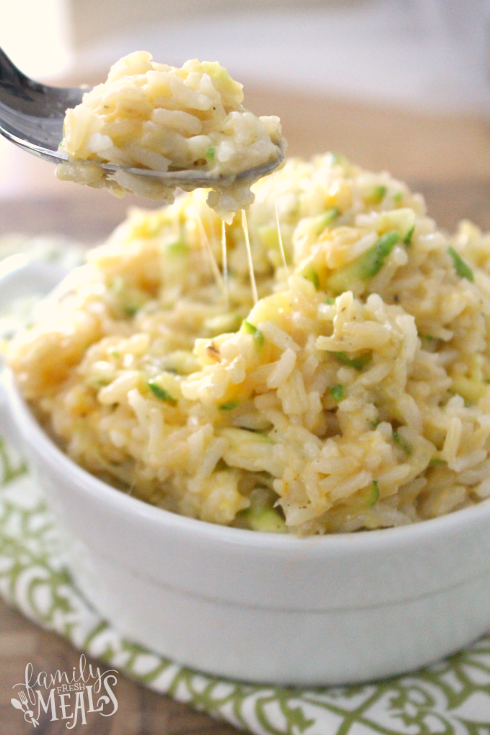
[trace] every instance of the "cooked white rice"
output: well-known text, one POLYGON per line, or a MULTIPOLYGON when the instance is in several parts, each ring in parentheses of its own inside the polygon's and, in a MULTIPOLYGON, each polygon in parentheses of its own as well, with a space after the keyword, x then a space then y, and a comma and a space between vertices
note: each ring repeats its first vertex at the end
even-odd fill
POLYGON ((92 472, 141 499, 176 512, 215 523, 309 535, 403 525, 454 511, 490 497, 490 368, 489 364, 490 292, 490 238, 466 222, 451 239, 427 216, 423 199, 385 173, 371 174, 328 154, 308 162, 293 159, 274 177, 280 226, 288 267, 282 265, 272 178, 259 181, 248 216, 259 301, 253 306, 241 218, 226 227, 229 297, 211 265, 208 246, 222 265, 221 220, 206 206, 203 192, 183 195, 171 206, 154 212, 134 210, 106 244, 89 252, 87 265, 73 272, 69 291, 58 304, 46 306, 38 323, 18 334, 8 346, 8 359, 23 393, 70 456, 92 472))
MULTIPOLYGON (((82 103, 66 112, 63 141, 59 149, 68 155, 70 161, 57 167, 57 177, 96 187, 105 186, 118 196, 130 191, 144 197, 173 202, 175 188, 149 178, 123 170, 107 176, 99 165, 79 163, 85 161, 117 164, 125 168, 140 168, 160 172, 190 170, 232 178, 243 172, 273 162, 285 148, 279 118, 274 116, 258 117, 243 107, 242 85, 231 78, 227 71, 216 62, 187 61, 181 69, 154 62, 148 52, 135 52, 123 58, 112 66, 107 81, 84 95, 82 103)), ((231 186, 219 185, 209 194, 208 203, 231 223, 232 213, 250 205, 254 201, 250 187, 256 177, 246 181, 236 180, 231 186)))

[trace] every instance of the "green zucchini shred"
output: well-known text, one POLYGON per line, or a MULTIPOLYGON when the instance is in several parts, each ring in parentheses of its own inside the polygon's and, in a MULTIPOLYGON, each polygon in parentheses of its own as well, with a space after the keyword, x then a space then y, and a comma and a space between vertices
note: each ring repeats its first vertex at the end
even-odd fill
POLYGON ((259 331, 257 327, 250 322, 244 319, 243 323, 243 327, 246 332, 251 334, 255 334, 258 330, 259 331))
POLYGON ((334 206, 334 207, 327 209, 321 217, 323 227, 325 227, 340 216, 341 213, 338 207, 334 206))
POLYGON ((341 215, 341 213, 338 207, 334 206, 326 210, 320 215, 315 216, 310 219, 311 234, 315 236, 319 236, 325 229, 329 225, 337 218, 341 215))
POLYGON ((345 352, 333 352, 334 356, 341 362, 346 365, 360 371, 371 361, 371 355, 366 355, 356 358, 349 358, 345 352))
POLYGON ((257 345, 259 349, 262 347, 265 341, 264 335, 263 335, 262 331, 257 329, 257 330, 254 336, 257 345))
POLYGON ((430 460, 429 465, 430 466, 434 467, 435 466, 447 466, 447 462, 446 461, 436 457, 435 457, 430 460))
POLYGON ((314 286, 316 290, 320 290, 320 279, 318 273, 315 269, 311 269, 304 273, 303 272, 303 277, 313 283, 314 286))
POLYGON ((186 242, 179 240, 173 242, 166 245, 166 250, 169 254, 174 255, 186 255, 189 250, 189 246, 186 242))
POLYGON ((255 435, 259 440, 265 443, 274 444, 275 444, 275 441, 267 434, 262 431, 261 431, 249 429, 247 430, 249 431, 255 435))
POLYGON ((123 310, 124 310, 124 314, 129 317, 133 317, 138 312, 140 307, 136 306, 125 306, 123 310))
POLYGON ((224 404, 222 404, 218 407, 222 410, 229 411, 234 410, 239 404, 239 400, 235 400, 224 404))
POLYGON ((387 192, 387 187, 383 185, 379 185, 381 186, 376 186, 373 190, 371 196, 372 201, 377 204, 381 203, 381 202, 384 198, 387 192))
POLYGON ((380 492, 378 483, 375 479, 372 483, 373 496, 371 500, 370 505, 371 507, 375 505, 378 500, 380 496, 380 492))
POLYGON ((160 400, 173 404, 176 404, 177 402, 165 389, 160 386, 152 379, 148 380, 148 385, 154 396, 160 400))
POLYGON ((373 248, 363 255, 359 260, 364 260, 363 266, 366 273, 364 280, 370 277, 374 277, 379 272, 383 266, 386 258, 391 252, 399 240, 399 234, 396 232, 389 232, 380 237, 378 241, 373 248))
POLYGON ((205 155, 206 158, 210 160, 214 160, 215 159, 216 149, 214 146, 210 146, 207 151, 205 155))
POLYGON ((263 334, 261 330, 260 330, 247 320, 244 320, 242 324, 244 331, 249 334, 253 335, 256 343, 259 348, 263 346, 265 339, 263 334))
POLYGON ((393 439, 396 444, 408 455, 410 456, 412 453, 412 449, 402 436, 401 436, 397 433, 399 432, 393 431, 393 439))
POLYGON ((267 507, 249 508, 241 512, 241 516, 247 521, 250 528, 255 531, 259 531, 271 533, 286 533, 287 529, 285 521, 278 511, 273 508, 267 507))
POLYGON ((452 259, 454 264, 455 269, 458 275, 462 278, 464 278, 471 282, 474 282, 474 277, 473 272, 467 264, 461 257, 454 249, 453 247, 449 247, 448 252, 452 259))
POLYGON ((400 239, 398 232, 392 231, 386 233, 380 237, 373 247, 354 261, 344 266, 333 273, 327 281, 327 288, 337 293, 341 293, 349 289, 353 281, 361 280, 366 281, 373 277, 381 270, 387 257, 400 239))
POLYGON ((409 246, 411 243, 412 238, 415 228, 415 223, 408 231, 403 238, 402 242, 405 246, 409 246))
POLYGON ((336 402, 340 402, 343 399, 344 395, 344 387, 340 384, 333 386, 329 388, 329 391, 336 402))

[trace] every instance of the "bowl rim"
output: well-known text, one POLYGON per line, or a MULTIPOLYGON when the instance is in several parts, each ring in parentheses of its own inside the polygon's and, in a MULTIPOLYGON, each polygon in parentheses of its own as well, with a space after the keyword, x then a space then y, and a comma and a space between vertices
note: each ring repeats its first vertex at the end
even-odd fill
POLYGON ((2 378, 7 408, 15 417, 14 422, 21 435, 25 434, 22 424, 35 434, 34 451, 62 472, 71 474, 74 481, 91 495, 124 515, 135 515, 150 522, 202 538, 232 545, 272 551, 296 551, 300 549, 325 553, 345 550, 363 552, 395 546, 417 544, 425 540, 433 540, 451 533, 460 533, 470 527, 487 524, 490 531, 490 498, 483 499, 480 503, 431 519, 396 527, 303 537, 299 537, 291 533, 281 534, 254 531, 216 524, 169 511, 132 496, 100 479, 79 465, 62 450, 38 422, 18 388, 12 370, 5 365, 2 378))

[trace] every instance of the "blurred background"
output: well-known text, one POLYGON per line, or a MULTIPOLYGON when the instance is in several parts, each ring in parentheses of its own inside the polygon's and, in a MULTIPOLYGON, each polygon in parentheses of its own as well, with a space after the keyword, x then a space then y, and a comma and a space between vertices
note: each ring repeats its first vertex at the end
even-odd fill
MULTIPOLYGON (((0 45, 28 76, 54 84, 93 84, 105 79, 109 66, 123 54, 142 49, 150 51, 156 60, 180 66, 189 57, 218 61, 245 85, 246 106, 259 114, 279 114, 292 154, 308 155, 327 150, 343 153, 365 167, 387 170, 430 192, 431 183, 485 180, 490 174, 489 2, 482 0, 137 0, 26 0, 16 3, 3 1, 0 29, 0 45)), ((53 166, 22 153, 0 138, 0 200, 28 197, 83 198, 121 214, 126 206, 106 195, 55 180, 53 166)))

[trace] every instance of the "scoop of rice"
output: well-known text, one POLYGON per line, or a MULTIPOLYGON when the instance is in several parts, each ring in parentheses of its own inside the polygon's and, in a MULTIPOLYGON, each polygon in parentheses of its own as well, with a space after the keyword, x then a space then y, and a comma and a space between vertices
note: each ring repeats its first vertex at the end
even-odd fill
POLYGON ((432 518, 476 503, 490 495, 490 368, 489 364, 490 290, 490 237, 465 222, 451 239, 427 216, 423 199, 386 173, 367 172, 328 154, 309 162, 293 159, 277 174, 274 190, 270 178, 257 183, 248 218, 259 301, 253 305, 241 217, 226 227, 228 295, 210 254, 222 268, 221 221, 206 205, 203 192, 183 195, 172 206, 153 212, 134 210, 106 244, 89 252, 87 264, 73 272, 66 296, 57 304, 47 304, 37 323, 11 340, 7 355, 21 390, 51 433, 74 460, 123 490, 163 508, 207 521, 253 529, 309 535, 397 526, 432 518), (280 229, 276 225, 275 189, 280 229), (282 263, 281 237, 287 262, 282 263))
MULTIPOLYGON (((105 186, 118 196, 130 191, 144 197, 173 202, 175 188, 164 185, 157 178, 151 179, 123 170, 110 175, 98 166, 87 162, 113 163, 125 168, 140 168, 160 172, 188 170, 206 172, 232 179, 239 173, 273 162, 285 146, 278 117, 259 117, 243 108, 242 85, 232 79, 226 70, 216 62, 187 61, 181 69, 154 62, 148 52, 135 52, 117 62, 111 69, 106 83, 97 86, 83 96, 82 103, 66 112, 63 141, 59 149, 68 155, 70 161, 57 167, 57 177, 97 187, 105 186)), ((254 199, 249 186, 257 177, 241 183, 218 187, 209 195, 209 204, 231 222, 230 213, 250 205, 254 199)))

